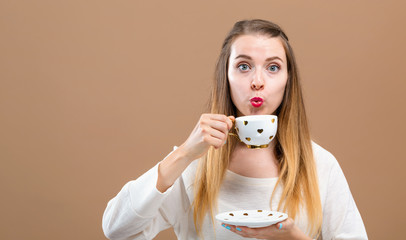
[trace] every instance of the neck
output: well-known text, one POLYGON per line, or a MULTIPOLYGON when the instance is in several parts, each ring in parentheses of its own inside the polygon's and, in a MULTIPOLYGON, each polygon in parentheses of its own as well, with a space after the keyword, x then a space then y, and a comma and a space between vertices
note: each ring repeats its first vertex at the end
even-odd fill
POLYGON ((229 170, 241 175, 248 177, 265 178, 278 177, 278 162, 275 155, 275 146, 276 141, 272 141, 267 148, 259 149, 251 149, 247 147, 244 143, 238 143, 231 155, 229 166, 229 170))

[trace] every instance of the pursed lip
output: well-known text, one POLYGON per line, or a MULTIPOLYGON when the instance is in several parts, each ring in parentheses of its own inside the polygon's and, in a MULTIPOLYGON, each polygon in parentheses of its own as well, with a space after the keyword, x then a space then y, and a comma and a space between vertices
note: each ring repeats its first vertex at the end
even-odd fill
POLYGON ((254 97, 249 100, 252 102, 263 102, 263 99, 259 97, 254 97))
POLYGON ((258 97, 253 97, 255 98, 251 98, 250 101, 252 106, 257 108, 261 106, 262 105, 264 100, 262 98, 258 97))

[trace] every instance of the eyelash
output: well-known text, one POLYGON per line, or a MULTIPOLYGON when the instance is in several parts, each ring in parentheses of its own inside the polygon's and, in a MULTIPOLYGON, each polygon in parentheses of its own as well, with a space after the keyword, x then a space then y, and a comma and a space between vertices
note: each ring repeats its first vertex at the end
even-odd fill
POLYGON ((239 70, 245 72, 243 71, 247 71, 242 69, 241 70, 241 66, 245 66, 244 65, 248 67, 249 68, 251 68, 248 64, 244 63, 240 63, 242 64, 238 64, 237 67, 239 70))
MULTIPOLYGON (((250 64, 245 63, 241 63, 237 65, 237 68, 241 71, 245 72, 247 70, 243 70, 242 71, 241 66, 245 66, 244 65, 248 67, 248 68, 252 68, 248 65, 250 64)), ((278 70, 279 71, 280 70, 280 66, 276 64, 272 64, 266 69, 270 69, 269 68, 274 66, 278 68, 277 72, 278 70)), ((276 72, 276 71, 270 71, 272 72, 276 72)))
POLYGON ((269 68, 274 66, 278 68, 277 72, 278 71, 280 70, 280 66, 276 64, 273 64, 268 67, 269 70, 269 68))

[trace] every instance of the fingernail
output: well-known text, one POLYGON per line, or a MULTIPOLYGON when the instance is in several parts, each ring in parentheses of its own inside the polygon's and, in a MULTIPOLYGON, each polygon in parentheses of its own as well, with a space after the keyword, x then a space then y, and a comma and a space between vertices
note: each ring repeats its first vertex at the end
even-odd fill
POLYGON ((279 228, 280 229, 282 229, 282 223, 280 223, 279 228))
POLYGON ((230 226, 226 226, 226 229, 230 230, 232 228, 230 226))
POLYGON ((221 225, 224 227, 226 227, 226 225, 224 224, 221 225))
POLYGON ((239 231, 243 231, 241 229, 237 227, 236 230, 239 231))

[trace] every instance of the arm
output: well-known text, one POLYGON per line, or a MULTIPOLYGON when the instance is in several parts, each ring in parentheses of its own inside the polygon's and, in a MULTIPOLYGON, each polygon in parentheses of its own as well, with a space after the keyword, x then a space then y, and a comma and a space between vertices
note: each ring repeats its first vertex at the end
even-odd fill
POLYGON ((177 150, 161 163, 158 176, 157 188, 160 192, 164 192, 171 186, 184 170, 193 160, 201 158, 205 154, 206 154, 210 146, 217 148, 215 149, 222 147, 227 139, 228 135, 228 131, 232 128, 233 123, 231 122, 236 119, 232 116, 228 117, 224 115, 214 114, 203 114, 189 137, 177 150))
POLYGON ((192 133, 184 144, 170 154, 160 163, 137 179, 126 184, 116 197, 109 202, 103 217, 103 229, 107 237, 111 239, 137 239, 152 238, 158 233, 174 224, 189 206, 183 206, 185 202, 182 195, 182 185, 180 177, 182 173, 189 165, 193 160, 201 157, 206 153, 210 146, 217 148, 221 147, 227 138, 228 132, 232 125, 231 119, 223 115, 213 114, 203 114, 192 133), (166 206, 171 206, 170 209, 163 208, 164 202, 166 206))
POLYGON ((172 221, 184 213, 185 206, 180 205, 186 201, 180 201, 187 196, 181 196, 182 186, 181 181, 177 181, 164 193, 159 192, 155 187, 157 182, 158 174, 158 169, 159 163, 136 180, 128 182, 114 198, 109 201, 103 216, 103 230, 106 236, 110 239, 143 239, 148 238, 152 239, 156 234, 165 229, 170 227, 172 221), (164 202, 173 203, 173 208, 176 208, 175 214, 170 219, 165 217, 166 209, 162 206, 164 202))
POLYGON ((368 239, 366 231, 361 217, 354 200, 344 174, 337 161, 334 158, 335 162, 330 173, 328 185, 328 190, 323 211, 323 220, 322 233, 323 239, 368 239))

